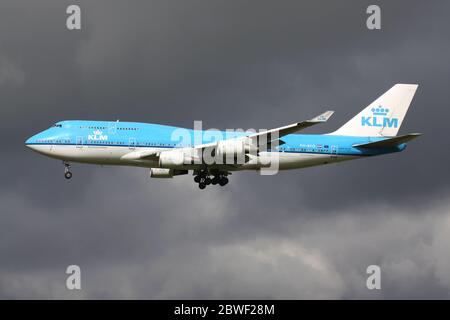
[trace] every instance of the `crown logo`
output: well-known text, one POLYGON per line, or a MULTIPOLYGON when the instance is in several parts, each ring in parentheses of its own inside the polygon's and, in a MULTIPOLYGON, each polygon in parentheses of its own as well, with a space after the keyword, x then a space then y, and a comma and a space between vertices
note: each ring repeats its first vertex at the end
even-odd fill
POLYGON ((96 135, 101 135, 102 133, 102 131, 100 130, 97 130, 93 131, 93 134, 96 135))
POLYGON ((374 116, 386 116, 388 114, 389 110, 388 108, 383 108, 381 105, 380 107, 374 108, 371 109, 372 112, 374 116))

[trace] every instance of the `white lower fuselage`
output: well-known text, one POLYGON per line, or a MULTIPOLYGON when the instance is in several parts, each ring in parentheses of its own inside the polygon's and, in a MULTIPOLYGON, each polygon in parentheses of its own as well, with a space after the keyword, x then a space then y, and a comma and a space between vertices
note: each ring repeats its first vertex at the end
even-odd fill
MULTIPOLYGON (((173 150, 173 148, 154 148, 119 146, 109 146, 61 145, 43 144, 41 145, 30 145, 29 147, 35 151, 44 155, 67 162, 72 162, 102 165, 110 165, 133 166, 152 168, 159 168, 160 166, 157 160, 132 160, 124 158, 124 156, 139 149, 139 151, 160 152, 167 150, 173 150)), ((272 156, 276 155, 278 158, 280 170, 294 169, 320 165, 359 158, 358 156, 330 154, 328 153, 320 154, 296 152, 278 152, 274 153, 262 152, 259 157, 272 156)), ((261 168, 261 165, 249 163, 236 166, 220 165, 213 166, 219 168, 222 166, 228 170, 257 170, 261 168)), ((195 165, 187 164, 179 168, 188 170, 197 168, 195 165)))

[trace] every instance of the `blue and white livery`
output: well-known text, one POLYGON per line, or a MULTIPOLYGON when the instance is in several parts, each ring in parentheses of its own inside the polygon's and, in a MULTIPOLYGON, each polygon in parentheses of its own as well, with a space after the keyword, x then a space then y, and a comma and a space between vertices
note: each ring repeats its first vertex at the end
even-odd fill
POLYGON ((327 121, 334 111, 328 111, 310 120, 260 132, 233 132, 193 130, 164 125, 133 122, 105 121, 62 121, 26 140, 25 145, 35 151, 52 158, 62 160, 65 166, 65 178, 71 179, 70 163, 84 163, 104 165, 124 165, 150 168, 150 176, 156 178, 168 178, 193 172, 195 182, 203 189, 209 184, 225 186, 228 182, 228 176, 234 171, 245 170, 272 171, 302 168, 403 151, 409 141, 419 136, 418 133, 396 136, 399 130, 418 86, 414 84, 396 84, 353 118, 337 130, 328 134, 297 134, 296 132, 313 125, 327 121))

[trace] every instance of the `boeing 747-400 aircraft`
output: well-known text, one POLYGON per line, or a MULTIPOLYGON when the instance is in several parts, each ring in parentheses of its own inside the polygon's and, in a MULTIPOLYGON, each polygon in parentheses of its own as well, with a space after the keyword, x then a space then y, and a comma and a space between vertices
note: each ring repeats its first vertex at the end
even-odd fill
POLYGON ((62 160, 65 166, 65 178, 71 179, 70 163, 86 163, 104 165, 117 165, 134 166, 150 168, 150 176, 156 178, 168 178, 193 172, 195 182, 203 189, 209 184, 225 186, 228 182, 228 177, 233 171, 246 170, 258 170, 262 172, 266 169, 279 170, 295 169, 326 164, 403 151, 407 143, 421 134, 415 133, 396 136, 418 86, 413 84, 396 84, 389 90, 336 131, 328 134, 297 134, 295 133, 313 125, 327 121, 334 111, 328 111, 312 119, 274 129, 258 132, 227 132, 215 130, 193 130, 165 125, 114 121, 62 121, 26 140, 26 146, 37 152, 52 158, 62 160))

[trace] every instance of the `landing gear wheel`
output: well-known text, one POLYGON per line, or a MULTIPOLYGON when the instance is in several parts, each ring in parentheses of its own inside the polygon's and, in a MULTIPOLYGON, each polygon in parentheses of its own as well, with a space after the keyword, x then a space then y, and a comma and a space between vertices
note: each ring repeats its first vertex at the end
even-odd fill
POLYGON ((194 180, 196 183, 200 183, 201 179, 202 178, 198 175, 194 177, 194 180))
POLYGON ((202 182, 199 183, 199 188, 202 190, 206 188, 206 184, 202 182))
POLYGON ((71 179, 72 177, 72 173, 70 171, 70 164, 66 162, 63 162, 65 168, 64 169, 64 175, 66 179, 71 179))
POLYGON ((208 185, 210 185, 212 181, 211 178, 207 177, 205 180, 205 184, 208 185))
POLYGON ((228 178, 224 177, 222 177, 219 181, 219 185, 221 186, 225 186, 229 181, 228 178))
POLYGON ((215 185, 219 183, 219 179, 216 175, 212 180, 211 182, 213 184, 211 185, 215 185))

